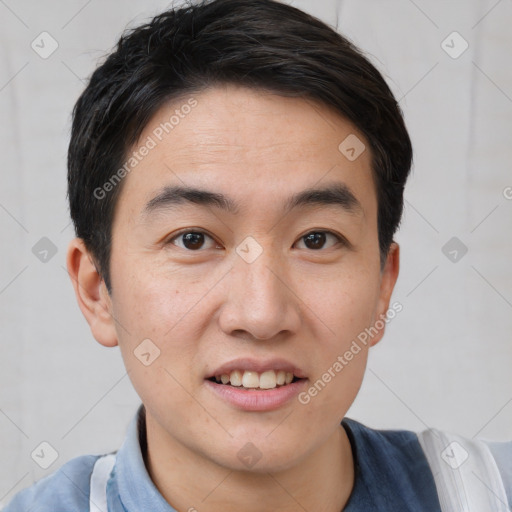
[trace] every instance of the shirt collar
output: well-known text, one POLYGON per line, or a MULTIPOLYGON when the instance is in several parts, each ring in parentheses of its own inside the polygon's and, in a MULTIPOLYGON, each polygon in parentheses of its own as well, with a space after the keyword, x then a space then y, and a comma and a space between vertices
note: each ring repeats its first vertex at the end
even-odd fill
MULTIPOLYGON (((146 468, 145 459, 147 447, 145 412, 144 404, 141 404, 135 416, 129 425, 125 439, 117 454, 115 467, 107 489, 109 508, 118 512, 138 512, 142 510, 150 510, 154 512, 177 512, 162 496, 151 479, 146 468)), ((350 501, 354 502, 354 497, 361 493, 355 487, 350 501)), ((349 424, 354 430, 354 421, 349 424)), ((359 468, 357 464, 357 473, 359 473, 359 468)), ((352 443, 354 438, 350 435, 352 443)), ((360 480, 356 477, 356 483, 360 480)))
MULTIPOLYGON (((355 486, 344 511, 366 510, 370 509, 389 510, 383 502, 415 504, 411 510, 424 503, 431 503, 429 510, 440 510, 437 495, 431 472, 414 433, 402 431, 376 431, 345 417, 342 423, 349 437, 355 461, 355 486), (412 478, 413 485, 405 489, 400 489, 404 481, 412 478), (384 506, 374 508, 376 501, 384 506)), ((154 512, 177 512, 162 496, 148 474, 144 460, 147 445, 146 435, 145 410, 142 404, 129 425, 125 440, 117 454, 115 466, 107 488, 109 509, 118 512, 138 512, 142 510, 150 510, 154 512)))
POLYGON ((112 483, 106 491, 114 503, 118 499, 126 512, 138 512, 142 510, 150 510, 154 512, 177 512, 166 501, 155 486, 149 475, 145 465, 143 452, 146 448, 145 408, 141 405, 129 426, 125 440, 117 454, 112 483))

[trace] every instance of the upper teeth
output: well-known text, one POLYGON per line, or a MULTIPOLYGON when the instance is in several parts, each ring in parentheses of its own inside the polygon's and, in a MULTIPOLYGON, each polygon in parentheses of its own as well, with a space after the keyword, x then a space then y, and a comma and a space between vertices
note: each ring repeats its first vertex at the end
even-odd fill
POLYGON ((215 376, 216 381, 225 384, 229 383, 233 386, 249 388, 272 389, 279 385, 290 384, 293 379, 293 373, 280 370, 279 371, 269 370, 265 371, 260 374, 253 371, 247 371, 235 370, 228 374, 223 374, 215 376))

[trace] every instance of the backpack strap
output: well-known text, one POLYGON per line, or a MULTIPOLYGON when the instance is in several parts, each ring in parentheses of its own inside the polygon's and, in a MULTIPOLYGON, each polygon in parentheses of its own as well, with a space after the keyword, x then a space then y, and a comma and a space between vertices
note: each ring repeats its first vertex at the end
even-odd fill
POLYGON ((486 441, 484 440, 489 448, 495 460, 502 477, 503 482, 509 503, 509 506, 512 505, 512 441, 501 442, 493 441, 486 441))
POLYGON ((108 454, 97 459, 94 465, 90 481, 90 496, 89 500, 90 512, 108 512, 107 501, 107 483, 115 463, 116 458, 116 454, 108 454))
POLYGON ((493 456, 485 441, 474 439, 466 439, 457 435, 440 431, 436 429, 428 429, 418 434, 418 439, 432 471, 437 490, 442 512, 478 512, 482 511, 509 512, 508 500, 501 473, 493 456))

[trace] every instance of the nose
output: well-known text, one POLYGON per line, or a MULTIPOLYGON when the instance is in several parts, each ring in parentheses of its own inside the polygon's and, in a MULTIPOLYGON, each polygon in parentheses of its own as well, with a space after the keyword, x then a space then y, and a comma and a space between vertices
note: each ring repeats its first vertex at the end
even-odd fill
POLYGON ((293 283, 289 282, 289 278, 284 268, 276 265, 276 259, 271 257, 269 251, 265 251, 254 262, 248 263, 241 258, 237 258, 229 276, 229 280, 227 284, 226 300, 221 309, 219 317, 220 328, 228 335, 261 340, 268 340, 280 337, 287 336, 298 331, 301 323, 300 300, 293 290, 293 283))

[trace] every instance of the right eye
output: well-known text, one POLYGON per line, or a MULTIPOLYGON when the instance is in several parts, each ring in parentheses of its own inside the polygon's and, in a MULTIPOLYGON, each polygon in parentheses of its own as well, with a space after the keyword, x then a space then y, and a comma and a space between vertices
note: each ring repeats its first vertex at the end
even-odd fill
POLYGON ((166 244, 170 244, 175 245, 183 249, 191 251, 198 251, 204 248, 206 242, 206 249, 213 248, 218 245, 212 237, 203 231, 193 230, 187 229, 189 230, 182 230, 167 241, 166 244), (207 240, 210 240, 210 245, 207 244, 207 240))

